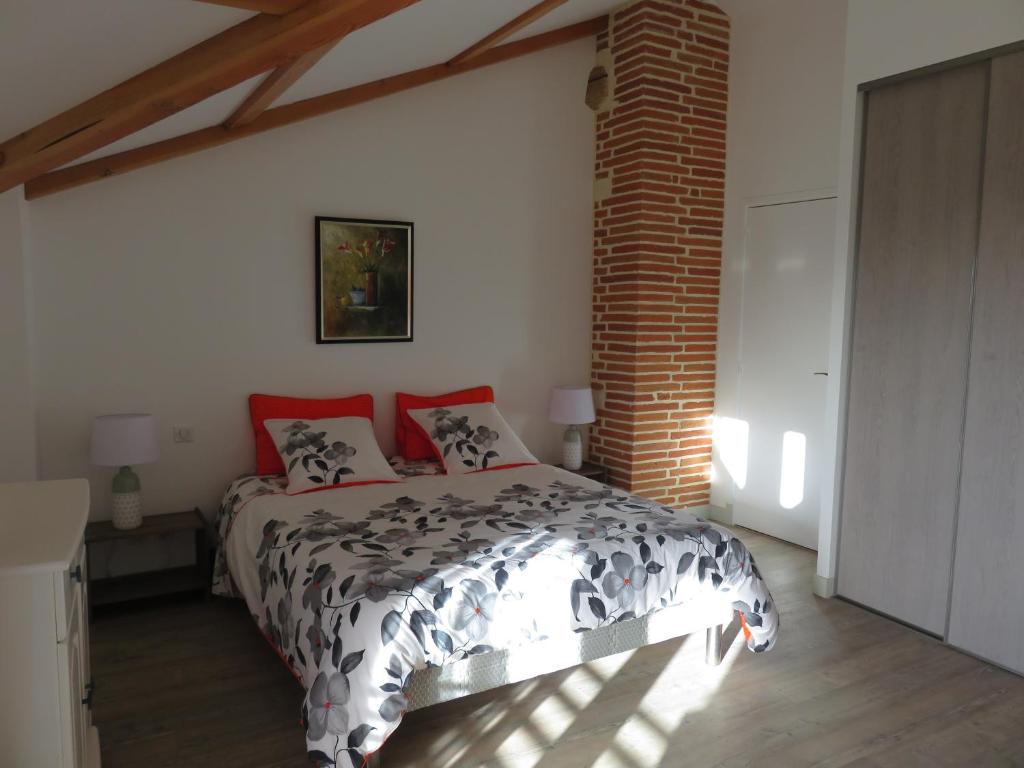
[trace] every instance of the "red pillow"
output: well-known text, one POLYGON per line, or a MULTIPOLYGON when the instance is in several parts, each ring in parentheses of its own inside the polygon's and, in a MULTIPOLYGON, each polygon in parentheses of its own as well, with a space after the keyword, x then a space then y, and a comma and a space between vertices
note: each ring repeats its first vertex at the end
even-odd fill
POLYGON ((264 420, 278 418, 313 419, 355 416, 373 419, 373 399, 371 395, 365 394, 343 398, 314 399, 255 394, 249 396, 250 415, 255 439, 257 474, 285 474, 285 468, 271 437, 263 424, 264 420))
POLYGON ((408 460, 430 459, 435 458, 435 451, 430 441, 422 434, 421 429, 407 413, 408 410, 443 406, 488 403, 494 403, 494 395, 491 386, 481 386, 431 397, 414 395, 403 393, 396 393, 396 446, 398 453, 408 460))

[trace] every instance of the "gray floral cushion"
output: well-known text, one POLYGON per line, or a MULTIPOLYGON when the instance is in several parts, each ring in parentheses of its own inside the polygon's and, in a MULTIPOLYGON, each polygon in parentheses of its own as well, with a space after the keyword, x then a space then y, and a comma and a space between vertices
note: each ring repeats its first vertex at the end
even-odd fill
POLYGON ((444 464, 446 473, 453 475, 539 463, 507 423, 493 403, 482 403, 409 410, 408 415, 427 437, 444 464))
POLYGON ((362 417, 342 417, 316 420, 271 419, 263 421, 286 468, 288 479, 286 493, 290 495, 316 490, 377 482, 402 482, 400 478, 391 467, 378 446, 370 420, 362 417))

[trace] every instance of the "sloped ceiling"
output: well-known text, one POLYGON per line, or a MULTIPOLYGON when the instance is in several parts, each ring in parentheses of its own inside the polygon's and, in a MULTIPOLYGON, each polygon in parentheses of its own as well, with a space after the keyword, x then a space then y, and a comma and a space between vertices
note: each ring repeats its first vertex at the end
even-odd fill
MULTIPOLYGON (((252 13, 190 0, 0 0, 0 142, 73 106, 248 17, 252 13)), ((345 38, 276 102, 281 105, 447 60, 534 5, 537 0, 425 0, 345 38)), ((222 122, 262 78, 254 78, 89 155, 89 159, 136 147, 222 122)), ((621 4, 623 0, 571 0, 516 34, 514 40, 596 17, 621 4)))

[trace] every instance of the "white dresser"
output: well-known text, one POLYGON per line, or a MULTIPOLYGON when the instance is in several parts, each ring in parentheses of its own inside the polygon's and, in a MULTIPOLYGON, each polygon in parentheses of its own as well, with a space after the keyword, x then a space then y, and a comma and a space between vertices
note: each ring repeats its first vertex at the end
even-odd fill
POLYGON ((98 732, 91 724, 91 698, 85 562, 83 540, 89 507, 88 481, 78 479, 28 483, 0 484, 0 767, 5 768, 100 768, 98 732))

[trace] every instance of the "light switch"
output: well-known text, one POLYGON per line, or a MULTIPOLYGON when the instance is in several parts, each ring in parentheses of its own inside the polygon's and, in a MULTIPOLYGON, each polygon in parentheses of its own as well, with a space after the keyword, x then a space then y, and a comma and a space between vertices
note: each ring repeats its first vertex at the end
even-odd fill
POLYGON ((194 438, 193 428, 190 426, 173 426, 173 440, 177 443, 189 443, 193 442, 194 438))

